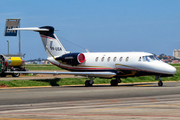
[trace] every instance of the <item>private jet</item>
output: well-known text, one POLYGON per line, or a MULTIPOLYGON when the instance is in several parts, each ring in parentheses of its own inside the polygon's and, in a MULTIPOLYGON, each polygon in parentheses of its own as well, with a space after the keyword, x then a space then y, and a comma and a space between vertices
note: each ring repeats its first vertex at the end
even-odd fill
POLYGON ((121 78, 134 77, 144 76, 148 76, 152 75, 155 76, 155 80, 159 80, 158 85, 159 86, 163 86, 163 81, 162 83, 161 77, 169 77, 175 75, 176 71, 175 67, 172 66, 160 60, 153 54, 145 52, 84 52, 78 52, 74 53, 72 52, 66 51, 64 47, 57 37, 54 33, 54 27, 50 26, 42 26, 44 27, 24 28, 18 28, 8 29, 11 30, 23 30, 39 32, 40 35, 46 52, 47 54, 47 60, 54 65, 67 70, 70 72, 53 72, 19 71, 12 71, 10 72, 17 73, 23 73, 46 74, 57 74, 76 75, 85 76, 90 79, 85 81, 85 87, 92 86, 94 82, 93 79, 97 77, 102 78, 111 79, 111 86, 116 86, 121 82, 121 78))

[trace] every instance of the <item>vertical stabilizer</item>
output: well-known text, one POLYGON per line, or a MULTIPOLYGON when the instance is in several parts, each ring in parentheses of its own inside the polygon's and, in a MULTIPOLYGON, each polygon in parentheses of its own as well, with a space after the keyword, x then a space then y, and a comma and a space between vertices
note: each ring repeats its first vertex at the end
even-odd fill
POLYGON ((66 50, 65 49, 57 37, 54 33, 54 28, 49 26, 44 26, 46 27, 39 27, 42 29, 47 29, 50 31, 38 31, 40 34, 44 47, 48 57, 53 57, 55 58, 60 56, 66 53, 66 50))

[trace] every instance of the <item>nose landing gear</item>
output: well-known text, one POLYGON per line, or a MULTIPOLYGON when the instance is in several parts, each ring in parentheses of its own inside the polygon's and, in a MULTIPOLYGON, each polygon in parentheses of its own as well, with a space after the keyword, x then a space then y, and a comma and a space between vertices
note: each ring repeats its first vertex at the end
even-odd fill
POLYGON ((162 83, 161 78, 159 78, 158 86, 163 86, 163 81, 162 83))
POLYGON ((156 76, 155 80, 158 80, 159 78, 158 86, 163 86, 163 83, 160 76, 161 75, 157 76, 156 76))

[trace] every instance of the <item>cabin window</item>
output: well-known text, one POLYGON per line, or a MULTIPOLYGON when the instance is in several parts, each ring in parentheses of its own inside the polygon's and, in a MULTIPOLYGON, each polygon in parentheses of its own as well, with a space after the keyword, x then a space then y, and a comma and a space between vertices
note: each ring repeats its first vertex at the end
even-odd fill
POLYGON ((141 61, 141 57, 140 56, 138 61, 141 61))
POLYGON ((116 57, 114 57, 113 61, 115 62, 116 61, 116 57))
POLYGON ((129 58, 128 56, 126 59, 126 63, 129 59, 129 58))
POLYGON ((107 59, 108 63, 110 61, 110 57, 108 57, 107 59))
POLYGON ((119 61, 121 62, 123 58, 124 57, 120 57, 119 61))
POLYGON ((102 57, 101 61, 103 62, 104 61, 104 57, 102 57))
POLYGON ((97 62, 98 61, 98 57, 96 57, 95 61, 97 62))

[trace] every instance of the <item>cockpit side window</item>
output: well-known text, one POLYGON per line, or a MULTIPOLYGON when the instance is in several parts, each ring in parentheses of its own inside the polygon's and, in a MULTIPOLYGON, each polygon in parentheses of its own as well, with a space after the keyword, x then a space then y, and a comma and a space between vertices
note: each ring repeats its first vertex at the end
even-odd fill
POLYGON ((152 60, 156 60, 154 56, 147 56, 152 60))
POLYGON ((150 62, 150 61, 147 56, 143 56, 143 61, 146 62, 144 61, 150 62))
POLYGON ((154 56, 156 60, 160 61, 160 59, 156 56, 154 56))
POLYGON ((142 61, 146 62, 144 61, 149 62, 158 60, 159 62, 159 60, 156 56, 152 55, 148 56, 145 56, 141 57, 143 58, 139 57, 139 61, 141 61, 142 58, 142 61))
POLYGON ((146 61, 146 57, 144 55, 143 57, 143 61, 145 62, 146 61))
POLYGON ((147 55, 148 59, 150 59, 152 61, 159 60, 156 56, 152 55, 148 56, 147 55))
POLYGON ((150 62, 149 58, 146 56, 145 56, 147 61, 150 62))

